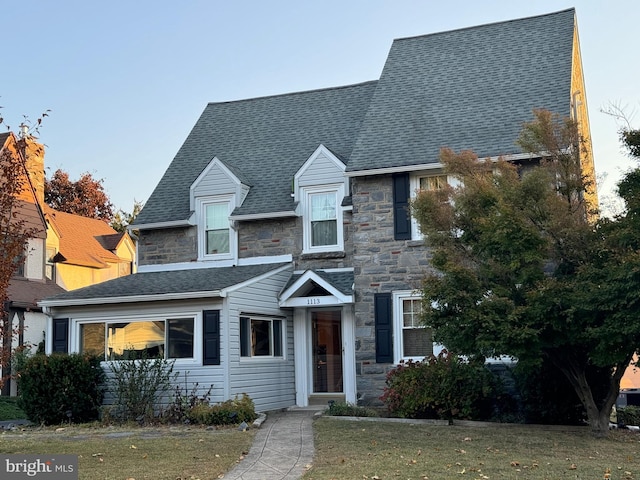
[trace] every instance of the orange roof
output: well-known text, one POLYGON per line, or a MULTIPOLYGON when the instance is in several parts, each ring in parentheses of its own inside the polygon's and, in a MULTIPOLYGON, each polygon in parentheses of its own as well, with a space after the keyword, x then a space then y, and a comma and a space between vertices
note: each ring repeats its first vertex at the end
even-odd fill
POLYGON ((120 234, 106 223, 104 221, 58 211, 45 205, 44 210, 47 218, 59 237, 59 250, 56 261, 71 264, 99 268, 107 268, 108 263, 119 263, 123 261, 113 251, 125 233, 120 234))

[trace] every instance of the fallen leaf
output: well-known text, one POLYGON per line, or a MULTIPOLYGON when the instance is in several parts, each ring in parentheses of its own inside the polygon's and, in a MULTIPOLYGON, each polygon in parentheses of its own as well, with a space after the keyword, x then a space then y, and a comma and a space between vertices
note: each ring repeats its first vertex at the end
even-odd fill
POLYGON ((463 441, 468 442, 473 440, 469 437, 465 437, 463 441))
POLYGON ((569 468, 571 470, 575 470, 577 469, 577 465, 575 464, 571 464, 569 468))
POLYGON ((513 461, 509 464, 513 467, 516 467, 520 465, 519 462, 515 461, 513 461))
POLYGON ((136 446, 132 444, 130 447, 130 449, 137 449, 137 446, 136 446))

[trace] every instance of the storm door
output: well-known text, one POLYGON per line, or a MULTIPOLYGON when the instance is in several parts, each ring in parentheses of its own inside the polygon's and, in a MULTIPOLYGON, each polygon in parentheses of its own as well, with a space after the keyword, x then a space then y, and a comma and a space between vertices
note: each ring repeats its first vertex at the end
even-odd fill
POLYGON ((312 349, 313 393, 343 393, 343 359, 341 326, 341 310, 334 311, 317 311, 311 312, 312 334, 312 349))

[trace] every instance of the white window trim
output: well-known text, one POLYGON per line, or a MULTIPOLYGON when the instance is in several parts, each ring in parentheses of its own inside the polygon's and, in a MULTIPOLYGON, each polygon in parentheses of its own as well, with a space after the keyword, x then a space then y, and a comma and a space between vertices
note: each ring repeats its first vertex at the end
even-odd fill
MULTIPOLYGON (((246 363, 272 361, 285 361, 287 358, 287 319, 279 317, 262 316, 254 314, 252 315, 244 315, 242 314, 238 317, 240 322, 242 318, 249 318, 249 324, 253 320, 267 320, 271 322, 271 326, 270 330, 272 336, 271 341, 275 338, 274 336, 273 321, 280 321, 281 327, 281 350, 282 354, 280 356, 270 355, 263 355, 255 356, 251 355, 245 356, 242 355, 242 345, 238 344, 239 347, 238 352, 240 360, 240 363, 246 363)), ((242 336, 240 333, 241 325, 239 325, 238 334, 239 342, 242 342, 242 336)), ((271 345, 271 350, 273 353, 273 345, 271 345)))
MULTIPOLYGON (((393 323, 394 333, 393 337, 394 359, 395 364, 401 361, 420 361, 424 360, 425 356, 403 356, 403 337, 402 333, 403 329, 403 300, 410 299, 417 300, 421 300, 421 292, 413 290, 394 291, 392 295, 393 305, 393 323)), ((433 346, 433 354, 437 356, 442 351, 444 347, 436 342, 432 342, 433 346)))
MULTIPOLYGON (((163 315, 156 314, 112 317, 105 317, 86 319, 71 319, 70 328, 70 346, 73 352, 80 352, 81 335, 80 334, 81 325, 89 324, 102 323, 106 324, 113 323, 128 323, 154 321, 165 321, 175 319, 181 319, 192 318, 194 322, 193 341, 193 358, 168 358, 165 360, 174 361, 177 366, 183 365, 190 366, 202 365, 203 360, 202 339, 202 314, 199 312, 187 311, 185 312, 173 312, 163 315)), ((117 362, 122 360, 101 360, 102 364, 117 362)), ((105 344, 107 340, 105 336, 105 344)))
POLYGON ((309 187, 302 187, 301 194, 303 218, 303 254, 344 251, 344 238, 343 209, 341 205, 344 195, 345 188, 343 183, 338 184, 333 184, 309 187), (309 199, 311 194, 334 193, 336 197, 337 245, 311 246, 311 213, 310 211, 311 203, 309 199))
POLYGON ((229 222, 229 253, 217 254, 206 254, 206 206, 210 204, 221 203, 227 203, 229 217, 235 208, 235 195, 220 195, 216 196, 201 197, 196 199, 196 221, 198 232, 198 261, 232 260, 237 258, 238 232, 232 226, 231 219, 229 222))
MULTIPOLYGON (((410 174, 410 184, 411 200, 415 200, 420 189, 420 178, 443 176, 444 174, 439 171, 421 171, 421 172, 410 174)), ((416 218, 412 214, 411 219, 411 240, 423 240, 424 236, 420 229, 416 218)), ((459 180, 455 177, 447 174, 447 183, 454 188, 460 185, 459 180)))

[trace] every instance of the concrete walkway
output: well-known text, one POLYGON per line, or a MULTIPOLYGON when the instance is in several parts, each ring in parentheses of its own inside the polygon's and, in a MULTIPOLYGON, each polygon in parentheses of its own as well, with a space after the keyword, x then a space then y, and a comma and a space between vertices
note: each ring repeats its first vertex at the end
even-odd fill
POLYGON ((227 480, 291 480, 298 479, 304 474, 311 464, 314 453, 312 422, 316 410, 291 410, 284 412, 270 413, 258 431, 249 452, 242 461, 223 477, 227 480))

